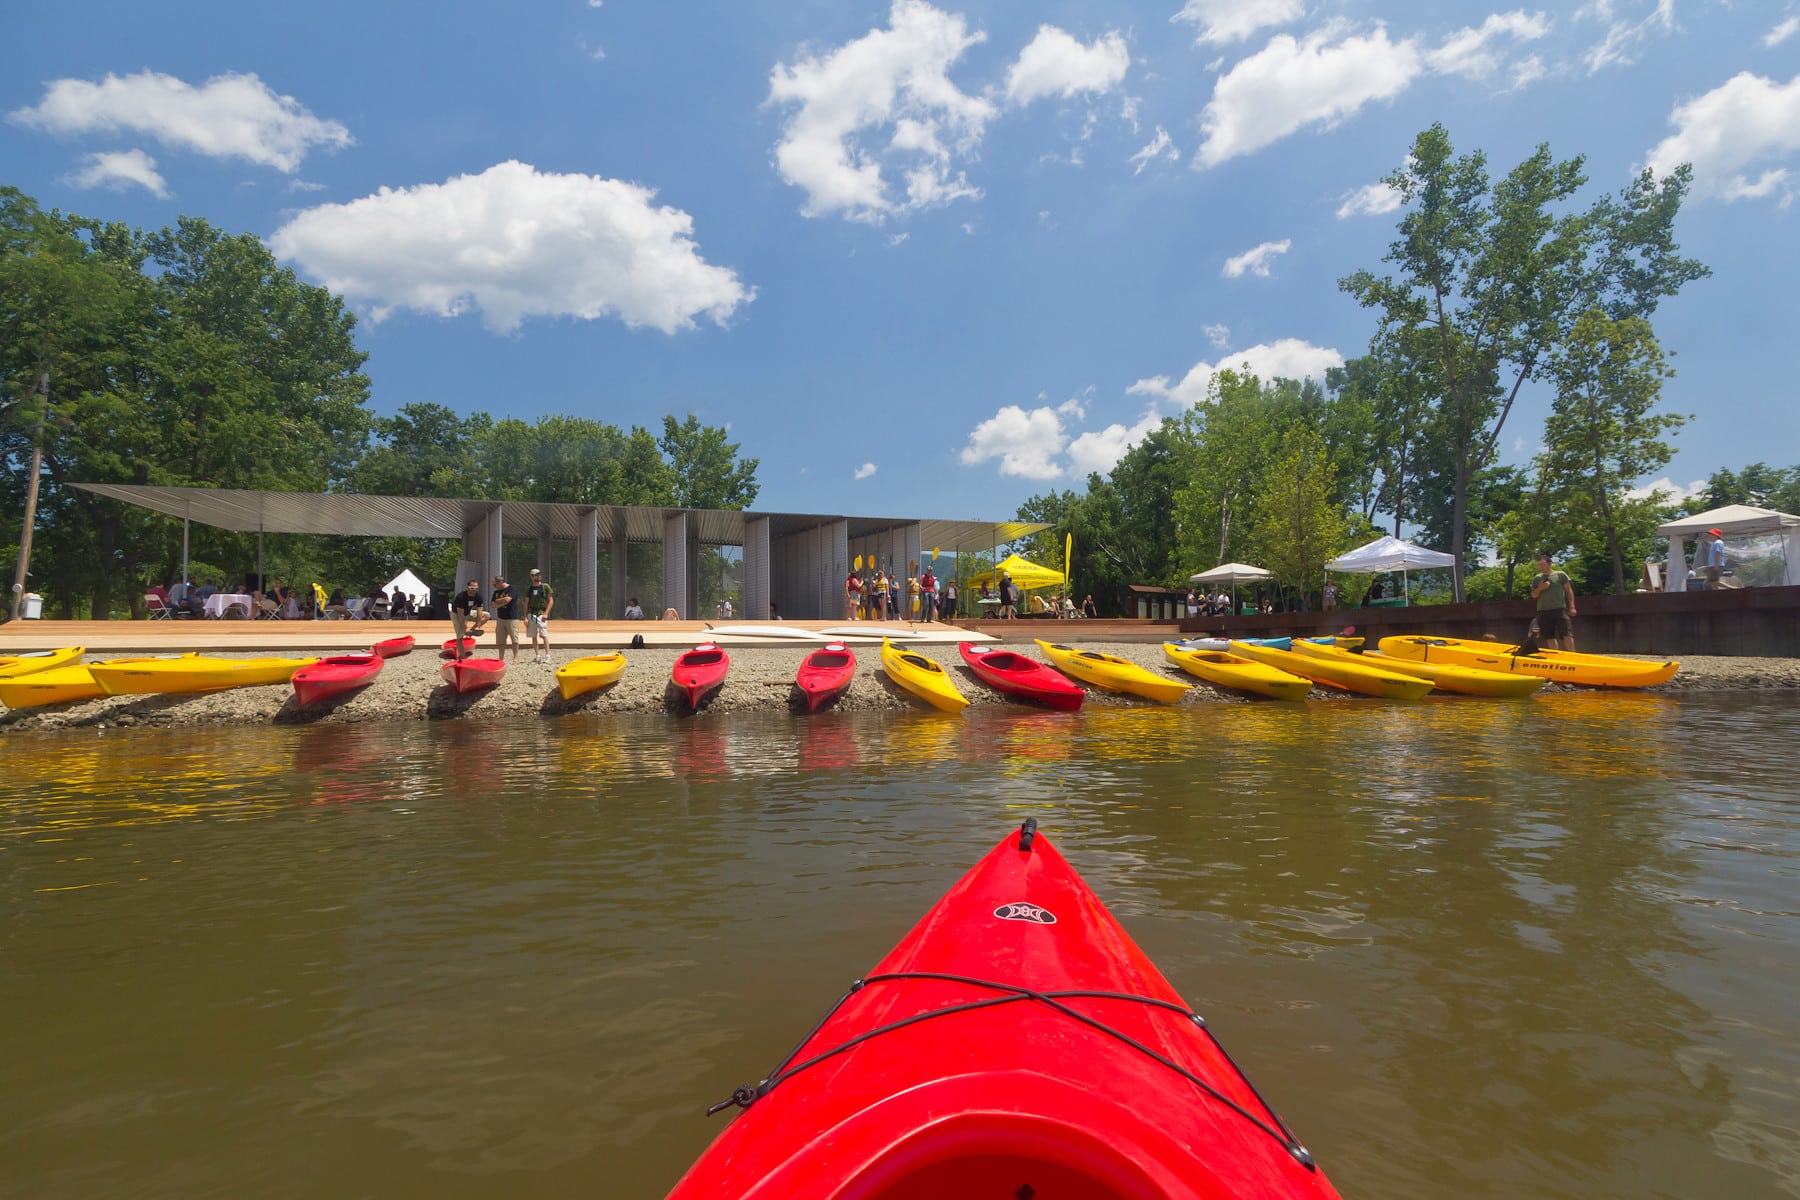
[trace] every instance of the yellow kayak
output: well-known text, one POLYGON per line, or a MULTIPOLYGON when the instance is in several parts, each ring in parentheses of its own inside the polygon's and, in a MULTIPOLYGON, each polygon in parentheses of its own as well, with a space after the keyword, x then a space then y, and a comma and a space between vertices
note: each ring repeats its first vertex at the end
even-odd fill
POLYGON ((1654 662, 1549 649, 1526 655, 1517 654, 1514 647, 1502 643, 1424 636, 1394 636, 1381 639, 1380 648, 1383 654, 1419 662, 1450 663, 1543 678, 1553 681, 1605 687, 1647 687, 1665 682, 1676 674, 1680 665, 1677 661, 1654 662))
POLYGON ((1300 675, 1319 683, 1369 696, 1396 699, 1420 699, 1433 688, 1429 680, 1416 679, 1356 662, 1324 660, 1298 653, 1233 641, 1233 652, 1258 662, 1300 675))
POLYGON ((1435 689, 1467 695, 1493 697, 1514 697, 1528 695, 1538 690, 1544 682, 1542 678, 1446 663, 1421 663, 1369 652, 1359 656, 1339 647, 1296 639, 1292 645, 1296 652, 1327 660, 1359 662, 1379 669, 1430 681, 1435 689))
POLYGON ((564 699, 569 700, 613 683, 623 676, 628 662, 622 653, 611 652, 578 658, 557 668, 555 677, 564 699))
POLYGON ((1103 690, 1131 694, 1169 704, 1179 703, 1192 688, 1184 683, 1159 675, 1123 658, 1090 650, 1079 650, 1072 647, 1036 639, 1036 643, 1051 663, 1068 675, 1103 690))
POLYGON ((136 694, 199 693, 249 686, 289 683, 297 670, 317 662, 318 658, 210 658, 190 655, 177 658, 117 659, 91 664, 88 670, 109 695, 136 694))
POLYGON ((1218 687, 1257 694, 1276 699, 1301 700, 1310 692, 1312 685, 1310 680, 1275 667, 1265 665, 1226 651, 1191 648, 1177 643, 1164 643, 1164 655, 1188 673, 1218 687))
POLYGON ((939 710, 959 713, 970 702, 960 692, 941 665, 917 653, 896 646, 885 637, 882 642, 881 657, 883 668, 893 681, 939 710))
POLYGON ((106 695, 85 664, 75 664, 15 677, 0 677, 0 703, 11 709, 17 709, 96 698, 106 695))
POLYGON ((4 656, 0 656, 0 679, 10 679, 79 662, 86 651, 83 647, 76 646, 4 656))

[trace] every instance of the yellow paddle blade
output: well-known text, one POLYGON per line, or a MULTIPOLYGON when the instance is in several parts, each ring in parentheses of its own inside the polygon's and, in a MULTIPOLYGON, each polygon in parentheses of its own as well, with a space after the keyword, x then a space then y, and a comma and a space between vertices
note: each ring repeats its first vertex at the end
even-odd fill
POLYGON ((860 571, 863 566, 863 558, 859 553, 854 560, 854 569, 860 571))
POLYGON ((934 548, 931 557, 931 561, 935 562, 938 558, 939 552, 939 548, 934 548))

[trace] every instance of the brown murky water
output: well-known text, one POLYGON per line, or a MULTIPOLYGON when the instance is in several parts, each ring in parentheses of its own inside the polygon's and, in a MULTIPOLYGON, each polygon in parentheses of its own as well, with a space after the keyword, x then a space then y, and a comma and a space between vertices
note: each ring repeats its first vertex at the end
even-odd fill
POLYGON ((0 1195, 26 1197, 660 1196, 719 1127, 702 1109, 768 1069, 849 981, 887 950, 963 869, 1027 814, 1049 833, 1285 1114, 1345 1195, 1376 1198, 1800 1196, 1800 796, 1792 780, 1800 711, 1788 698, 1572 694, 1519 703, 1329 704, 892 716, 608 718, 293 730, 189 730, 4 740, 0 776, 0 1195))

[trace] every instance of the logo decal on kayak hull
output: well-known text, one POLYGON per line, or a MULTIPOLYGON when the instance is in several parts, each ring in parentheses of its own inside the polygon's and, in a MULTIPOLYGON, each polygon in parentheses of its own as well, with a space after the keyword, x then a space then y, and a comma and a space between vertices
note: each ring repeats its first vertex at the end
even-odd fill
POLYGON ((1019 921, 1044 925, 1054 924, 1057 920, 1056 916, 1048 910, 1031 903, 1021 901, 1001 905, 994 910, 993 914, 997 919, 1019 921))

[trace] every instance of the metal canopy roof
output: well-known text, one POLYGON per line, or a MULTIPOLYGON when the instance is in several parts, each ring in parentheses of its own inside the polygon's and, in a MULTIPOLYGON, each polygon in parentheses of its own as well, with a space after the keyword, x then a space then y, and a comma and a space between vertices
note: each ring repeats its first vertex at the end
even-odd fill
POLYGON ((537 502, 405 497, 336 493, 309 493, 76 482, 75 487, 172 516, 232 531, 458 539, 497 508, 507 537, 575 540, 585 512, 596 511, 602 541, 622 535, 630 542, 661 543, 667 516, 686 511, 696 540, 705 545, 743 545, 745 522, 762 516, 769 519, 774 540, 843 519, 851 541, 913 524, 920 525, 922 546, 958 554, 991 549, 1050 527, 1043 523, 973 521, 564 504, 537 502))

